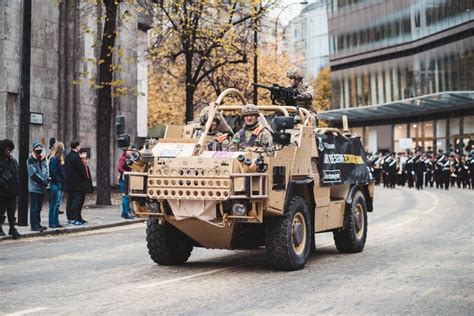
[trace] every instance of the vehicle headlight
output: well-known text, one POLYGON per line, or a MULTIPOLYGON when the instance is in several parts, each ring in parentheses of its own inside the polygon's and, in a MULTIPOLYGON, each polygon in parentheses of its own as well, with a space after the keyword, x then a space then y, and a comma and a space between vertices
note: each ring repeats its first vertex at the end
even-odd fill
POLYGON ((151 201, 153 202, 148 202, 147 205, 146 204, 148 210, 153 213, 158 213, 159 211, 159 203, 155 201, 151 201))
POLYGON ((232 211, 231 209, 232 215, 241 216, 246 216, 247 214, 247 209, 246 205, 245 205, 241 203, 235 203, 232 207, 232 211))

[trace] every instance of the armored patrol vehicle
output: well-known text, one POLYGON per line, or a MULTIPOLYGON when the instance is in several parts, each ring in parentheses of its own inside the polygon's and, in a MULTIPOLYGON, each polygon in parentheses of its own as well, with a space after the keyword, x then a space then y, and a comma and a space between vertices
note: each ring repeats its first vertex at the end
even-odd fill
POLYGON ((273 141, 272 148, 249 147, 242 151, 228 151, 224 148, 218 150, 206 143, 209 139, 208 134, 215 117, 220 117, 219 132, 231 134, 237 132, 240 111, 248 103, 237 89, 227 89, 216 100, 203 110, 207 118, 204 124, 197 122, 182 126, 167 125, 164 137, 155 142, 149 141, 132 166, 133 171, 128 172, 128 191, 133 211, 136 216, 147 218, 146 240, 151 259, 161 265, 176 265, 186 263, 194 247, 225 249, 241 249, 262 248, 268 257, 268 262, 279 270, 295 270, 303 268, 311 252, 315 250, 315 234, 329 232, 333 234, 337 250, 346 253, 361 252, 364 248, 367 236, 367 213, 372 211, 374 188, 366 157, 359 138, 335 128, 319 128, 313 125, 317 120, 308 110, 292 106, 266 105, 259 106, 259 123, 272 133, 273 141), (224 98, 232 94, 239 104, 224 104, 224 98))

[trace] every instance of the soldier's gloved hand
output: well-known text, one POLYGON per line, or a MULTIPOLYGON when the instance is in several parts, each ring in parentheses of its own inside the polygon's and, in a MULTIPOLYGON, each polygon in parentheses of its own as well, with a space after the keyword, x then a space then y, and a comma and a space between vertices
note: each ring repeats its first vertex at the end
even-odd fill
POLYGON ((296 100, 300 101, 304 101, 306 98, 303 94, 299 94, 296 96, 296 100))

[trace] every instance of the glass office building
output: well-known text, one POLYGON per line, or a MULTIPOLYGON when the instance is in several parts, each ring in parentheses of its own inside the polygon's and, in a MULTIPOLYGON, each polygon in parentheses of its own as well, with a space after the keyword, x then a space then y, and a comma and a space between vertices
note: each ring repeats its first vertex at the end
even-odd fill
POLYGON ((325 119, 334 125, 338 125, 343 114, 348 114, 351 126, 365 126, 357 129, 363 138, 368 151, 385 149, 400 151, 399 140, 403 138, 413 138, 413 147, 449 149, 450 144, 466 143, 474 137, 474 0, 329 0, 328 9, 330 41, 330 59, 333 94, 332 110, 321 114, 321 118, 325 119))

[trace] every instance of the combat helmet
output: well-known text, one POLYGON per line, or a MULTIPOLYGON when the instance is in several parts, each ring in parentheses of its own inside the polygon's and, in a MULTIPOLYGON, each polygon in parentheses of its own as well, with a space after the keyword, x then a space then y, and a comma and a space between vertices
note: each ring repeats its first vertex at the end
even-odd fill
POLYGON ((247 115, 259 115, 259 110, 257 106, 253 104, 246 104, 242 109, 240 116, 243 117, 247 115))
POLYGON ((300 68, 296 67, 293 67, 289 69, 287 73, 287 77, 291 79, 291 78, 298 79, 303 79, 304 75, 302 70, 300 68))
MULTIPOLYGON (((208 119, 208 114, 207 112, 203 114, 199 117, 200 124, 203 126, 205 125, 208 119)), ((212 121, 216 121, 218 125, 221 123, 221 120, 219 116, 217 114, 212 121)))

